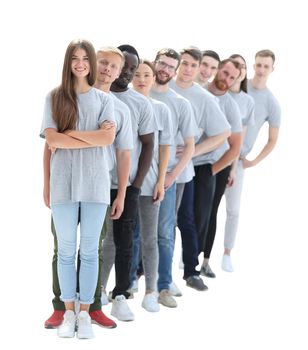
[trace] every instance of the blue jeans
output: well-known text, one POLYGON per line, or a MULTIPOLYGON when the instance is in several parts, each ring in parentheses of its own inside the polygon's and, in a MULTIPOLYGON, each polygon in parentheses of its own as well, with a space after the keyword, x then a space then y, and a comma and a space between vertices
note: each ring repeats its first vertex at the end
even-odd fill
POLYGON ((199 252, 198 249, 198 235, 195 224, 194 203, 195 192, 194 189, 194 180, 192 180, 185 184, 184 190, 181 203, 178 212, 178 227, 181 233, 182 240, 182 244, 184 269, 184 274, 183 278, 186 279, 191 276, 199 275, 199 271, 196 271, 196 267, 199 264, 198 259, 199 252))
POLYGON ((164 289, 168 289, 172 281, 172 261, 174 249, 175 237, 174 233, 176 222, 176 182, 165 192, 165 196, 163 200, 160 205, 159 215, 158 222, 158 238, 159 258, 158 275, 159 273, 158 282, 158 290, 159 292, 164 289))
POLYGON ((76 300, 76 287, 77 283, 76 264, 77 231, 79 216, 79 206, 80 208, 80 260, 79 285, 80 303, 85 304, 91 304, 94 300, 94 296, 98 278, 98 251, 99 239, 107 208, 107 204, 102 203, 74 202, 73 203, 55 204, 51 206, 54 223, 57 234, 58 248, 58 273, 61 292, 61 300, 64 302, 71 302, 76 300))

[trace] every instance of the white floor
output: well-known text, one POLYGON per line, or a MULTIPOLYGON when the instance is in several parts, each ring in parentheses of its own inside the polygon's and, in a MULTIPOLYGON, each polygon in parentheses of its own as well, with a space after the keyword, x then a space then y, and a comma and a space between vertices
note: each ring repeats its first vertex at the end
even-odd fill
MULTIPOLYGON (((58 339, 55 330, 46 330, 43 326, 44 320, 52 313, 51 272, 50 261, 52 254, 52 238, 48 231, 46 223, 40 225, 46 229, 40 236, 37 232, 33 236, 34 245, 29 250, 31 256, 27 257, 27 251, 19 245, 20 263, 8 276, 12 283, 1 288, 14 298, 4 301, 5 321, 2 340, 6 338, 13 345, 15 341, 24 345, 43 349, 98 348, 111 347, 115 349, 131 348, 138 349, 170 349, 174 348, 181 349, 194 347, 214 350, 227 348, 234 349, 307 349, 306 332, 306 323, 302 321, 307 316, 307 287, 305 281, 304 267, 301 261, 304 256, 304 246, 296 243, 294 231, 283 231, 285 213, 278 213, 268 210, 269 202, 257 211, 252 202, 252 198, 243 197, 242 221, 236 247, 233 255, 234 273, 223 272, 220 267, 224 214, 224 202, 220 211, 217 237, 212 255, 211 266, 217 275, 217 279, 205 279, 210 290, 203 292, 198 292, 187 287, 182 279, 182 270, 178 269, 180 249, 180 237, 178 233, 174 261, 174 279, 184 294, 178 300, 178 308, 174 309, 161 308, 160 313, 150 314, 141 307, 144 287, 144 278, 140 279, 140 292, 128 303, 135 314, 136 321, 127 323, 118 322, 118 328, 110 330, 94 326, 95 336, 94 340, 82 341, 75 339, 58 339), (14 273, 18 274, 20 283, 17 290, 13 280, 14 273), (40 260, 39 264, 35 263, 34 251, 40 260), (261 219, 256 221, 256 211, 261 219), (25 259, 29 259, 24 266, 25 259), (288 259, 289 253, 292 259, 288 259)), ((110 316, 111 304, 102 309, 110 316)), ((28 244, 21 237, 21 244, 28 244)), ((254 202, 259 200, 255 192, 254 202)), ((113 284, 110 279, 109 287, 113 284)), ((250 180, 245 183, 249 186, 250 180)))

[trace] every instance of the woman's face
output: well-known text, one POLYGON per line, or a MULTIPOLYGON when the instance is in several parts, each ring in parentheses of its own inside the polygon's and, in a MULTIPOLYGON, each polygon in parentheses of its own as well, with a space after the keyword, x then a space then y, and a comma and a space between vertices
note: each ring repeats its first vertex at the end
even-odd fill
POLYGON ((85 78, 90 72, 90 68, 89 59, 87 54, 85 50, 80 48, 77 48, 74 52, 72 56, 71 66, 71 70, 73 74, 77 79, 81 78, 85 78))
POLYGON ((146 96, 148 96, 152 86, 155 80, 155 77, 153 72, 151 68, 146 64, 142 63, 138 67, 134 75, 132 82, 134 89, 140 93, 146 96))
POLYGON ((247 69, 245 61, 240 57, 237 57, 233 59, 238 62, 241 66, 241 73, 239 77, 237 79, 238 82, 242 82, 245 78, 247 73, 247 69))

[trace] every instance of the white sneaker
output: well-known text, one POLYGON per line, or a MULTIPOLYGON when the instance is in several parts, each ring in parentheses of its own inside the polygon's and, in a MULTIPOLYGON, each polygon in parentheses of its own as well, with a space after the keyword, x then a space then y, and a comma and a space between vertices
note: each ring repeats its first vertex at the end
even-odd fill
POLYGON ((173 281, 172 282, 169 286, 169 291, 172 296, 174 296, 178 297, 182 296, 182 292, 181 291, 173 281))
POLYGON ((102 288, 101 291, 101 302, 102 306, 105 305, 106 305, 110 302, 109 301, 108 297, 104 288, 102 288))
POLYGON ((66 310, 64 314, 64 318, 63 321, 59 327, 58 326, 57 332, 58 336, 62 338, 72 338, 75 336, 76 316, 73 310, 66 310))
POLYGON ((173 308, 177 307, 177 303, 175 299, 172 296, 169 291, 170 290, 165 289, 163 290, 161 290, 160 294, 159 292, 158 302, 163 305, 167 307, 173 308))
POLYGON ((160 307, 158 303, 158 299, 157 294, 156 292, 151 292, 153 293, 146 294, 143 299, 142 303, 142 307, 149 312, 158 312, 160 309, 160 307))
POLYGON ((130 310, 126 300, 125 296, 121 295, 117 295, 113 301, 112 299, 112 304, 111 315, 117 318, 118 320, 123 321, 133 321, 134 319, 134 315, 131 310, 130 310))
POLYGON ((90 317, 88 312, 86 311, 80 311, 77 318, 77 338, 82 339, 89 339, 94 337, 94 334, 92 328, 91 317, 90 317))
POLYGON ((233 267, 230 255, 224 254, 222 260, 221 266, 224 271, 229 272, 234 272, 233 267))

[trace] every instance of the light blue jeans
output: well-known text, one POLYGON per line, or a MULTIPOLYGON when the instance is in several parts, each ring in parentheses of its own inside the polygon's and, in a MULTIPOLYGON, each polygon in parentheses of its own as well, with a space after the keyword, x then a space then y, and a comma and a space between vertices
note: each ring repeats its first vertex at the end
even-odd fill
POLYGON ((94 296, 98 278, 98 251, 99 239, 106 213, 107 204, 101 203, 77 202, 72 203, 54 204, 51 206, 54 223, 57 234, 58 246, 58 273, 61 292, 61 300, 64 302, 71 302, 76 300, 77 273, 76 268, 77 229, 80 222, 80 260, 79 283, 79 299, 81 304, 92 304, 94 300, 94 296))
POLYGON ((160 205, 159 215, 158 222, 158 247, 159 251, 158 282, 158 290, 159 292, 164 289, 168 289, 172 281, 172 264, 175 240, 175 234, 174 234, 176 222, 176 182, 165 192, 165 196, 163 200, 160 205))

